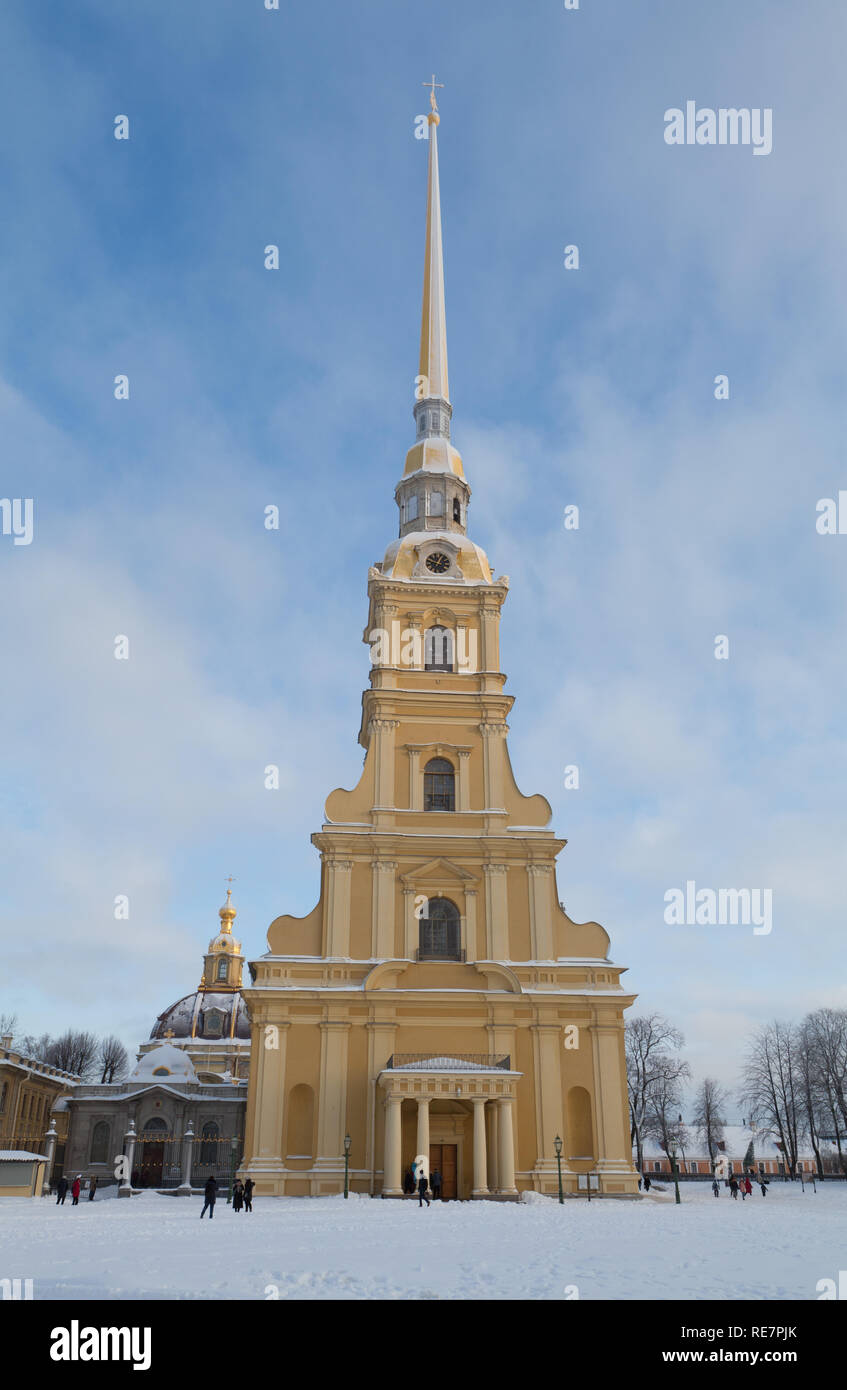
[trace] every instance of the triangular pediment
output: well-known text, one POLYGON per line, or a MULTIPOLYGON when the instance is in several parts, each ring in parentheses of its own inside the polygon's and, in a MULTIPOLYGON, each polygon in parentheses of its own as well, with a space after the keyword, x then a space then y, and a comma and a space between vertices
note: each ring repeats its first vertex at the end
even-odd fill
POLYGON ((434 883, 459 882, 467 887, 479 882, 478 878, 464 868, 448 859, 439 857, 426 862, 401 876, 401 882, 410 887, 429 882, 434 883))

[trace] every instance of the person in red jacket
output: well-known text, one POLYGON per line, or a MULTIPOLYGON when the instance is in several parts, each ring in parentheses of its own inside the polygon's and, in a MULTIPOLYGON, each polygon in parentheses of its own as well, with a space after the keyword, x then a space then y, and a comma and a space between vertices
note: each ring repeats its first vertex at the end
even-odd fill
POLYGON ((752 1186, 749 1175, 745 1179, 744 1185, 746 1195, 752 1195, 752 1186))
POLYGON ((72 1205, 74 1206, 78 1205, 81 1188, 80 1176, 78 1174, 72 1185, 72 1205))

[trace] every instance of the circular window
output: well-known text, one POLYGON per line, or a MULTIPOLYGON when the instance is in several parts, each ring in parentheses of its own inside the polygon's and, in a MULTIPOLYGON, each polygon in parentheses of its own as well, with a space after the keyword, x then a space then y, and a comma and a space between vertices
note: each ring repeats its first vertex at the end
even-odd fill
POLYGON ((427 568, 434 574, 443 574, 450 568, 450 561, 448 556, 440 552, 434 552, 427 556, 425 563, 427 568))

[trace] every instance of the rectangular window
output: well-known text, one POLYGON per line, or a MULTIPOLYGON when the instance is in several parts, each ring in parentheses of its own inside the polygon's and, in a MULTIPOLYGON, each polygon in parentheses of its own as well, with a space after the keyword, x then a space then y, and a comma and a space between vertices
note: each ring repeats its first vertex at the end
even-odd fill
POLYGON ((413 495, 408 500, 406 506, 406 521, 416 520, 418 516, 418 500, 417 495, 413 495))
POLYGON ((430 515, 437 516, 443 515, 444 503, 444 494, 441 492, 432 492, 430 495, 430 515))

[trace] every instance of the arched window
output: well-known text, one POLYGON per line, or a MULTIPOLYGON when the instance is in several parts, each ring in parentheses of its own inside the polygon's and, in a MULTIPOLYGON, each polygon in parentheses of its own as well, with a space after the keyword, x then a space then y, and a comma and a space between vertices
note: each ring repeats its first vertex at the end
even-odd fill
POLYGON ((313 1142, 314 1120, 314 1093, 310 1085, 298 1084, 292 1088, 289 1097, 287 1124, 287 1157, 310 1157, 314 1154, 313 1142))
POLYGON ((166 1067, 158 1067, 153 1069, 152 1076, 167 1076, 171 1075, 170 1069, 166 1067))
POLYGON ((99 1121, 93 1126, 89 1159, 92 1164, 102 1164, 107 1162, 109 1139, 109 1124, 104 1121, 99 1121))
POLYGON ((228 964, 226 958, 221 958, 218 963, 217 972, 217 981, 225 981, 227 977, 228 964))
POLYGON ((458 497, 454 497, 453 502, 453 518, 454 522, 461 523, 461 505, 458 497))
POLYGON ((578 1086, 570 1087, 567 1100, 567 1112, 570 1156, 576 1158, 595 1158, 590 1094, 585 1088, 578 1086))
POLYGON ((455 811, 455 775, 453 765, 445 758, 433 758, 427 764, 424 771, 424 811, 455 811))
POLYGON ((157 1136, 157 1142, 160 1133, 167 1130, 167 1126, 164 1120, 158 1117, 153 1117, 147 1121, 143 1129, 142 1133, 144 1137, 157 1136))
POLYGON ((420 920, 419 947, 419 958, 424 959, 436 959, 455 960, 461 958, 460 944, 461 928, 459 909, 451 900, 439 897, 428 900, 420 920))
POLYGON ((203 1126, 201 1136, 200 1155, 199 1160, 200 1164, 212 1165, 217 1162, 220 1132, 217 1123, 213 1121, 208 1121, 203 1126))
POLYGON ((424 649, 424 670, 438 670, 452 672, 454 668, 454 641, 452 631, 440 625, 436 625, 426 631, 424 649))

